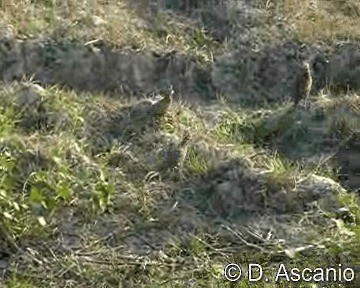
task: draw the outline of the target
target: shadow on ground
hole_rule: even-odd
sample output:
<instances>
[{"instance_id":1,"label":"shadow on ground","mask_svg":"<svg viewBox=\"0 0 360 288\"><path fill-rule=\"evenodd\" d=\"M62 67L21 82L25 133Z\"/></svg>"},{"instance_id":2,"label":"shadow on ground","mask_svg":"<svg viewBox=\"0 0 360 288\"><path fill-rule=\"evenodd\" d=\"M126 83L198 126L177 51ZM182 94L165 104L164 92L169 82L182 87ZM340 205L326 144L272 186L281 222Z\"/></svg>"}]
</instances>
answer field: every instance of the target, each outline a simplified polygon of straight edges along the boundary
<instances>
[{"instance_id":1,"label":"shadow on ground","mask_svg":"<svg viewBox=\"0 0 360 288\"><path fill-rule=\"evenodd\" d=\"M31 77L43 85L62 85L81 92L101 92L141 97L145 94L153 92L159 89L164 89L172 85L177 94L183 96L182 100L191 102L202 101L209 101L216 98L211 84L210 73L198 65L195 60L174 52L163 55L152 53L130 51L117 51L105 45L87 45L66 41L55 41L50 39L21 41L13 39L0 39L0 60L1 66L0 75L4 82L8 83L14 80L20 80L24 77Z\"/></svg>"}]
</instances>

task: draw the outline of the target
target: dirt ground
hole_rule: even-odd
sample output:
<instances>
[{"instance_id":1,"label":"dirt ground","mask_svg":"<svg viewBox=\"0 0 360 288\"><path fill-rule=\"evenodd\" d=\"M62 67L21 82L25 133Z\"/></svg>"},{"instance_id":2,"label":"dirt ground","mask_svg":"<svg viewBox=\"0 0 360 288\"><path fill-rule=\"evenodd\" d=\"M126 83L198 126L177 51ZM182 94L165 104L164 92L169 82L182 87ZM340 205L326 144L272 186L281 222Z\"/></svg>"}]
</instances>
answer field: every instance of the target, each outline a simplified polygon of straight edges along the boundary
<instances>
[{"instance_id":1,"label":"dirt ground","mask_svg":"<svg viewBox=\"0 0 360 288\"><path fill-rule=\"evenodd\" d=\"M0 60L1 99L4 117L14 117L14 125L2 120L0 151L12 157L10 171L17 176L15 188L22 191L22 198L41 197L32 191L46 191L44 199L56 198L53 191L67 191L65 181L79 195L72 201L62 203L48 215L40 204L31 208L34 214L49 217L53 230L46 232L49 240L48 246L37 243L36 230L18 234L19 242L7 239L3 248L0 244L0 269L8 271L11 261L19 262L24 247L37 247L32 259L36 264L32 274L46 275L48 268L61 267L58 277L67 276L82 279L92 279L96 273L109 271L101 261L120 253L135 266L128 270L119 264L127 288L146 281L152 274L163 273L159 267L149 268L145 274L138 264L154 258L171 272L177 267L189 267L190 274L201 266L199 275L210 268L210 259L228 259L227 255L243 255L249 248L269 258L292 259L297 247L304 248L304 254L322 255L325 238L315 245L306 245L311 233L314 239L339 228L338 237L344 233L336 219L341 217L350 223L356 222L349 211L338 216L344 207L339 201L339 194L360 195L360 144L358 135L360 126L360 44L357 40L311 43L297 39L283 19L272 11L272 1L213 1L206 3L199 1L164 1L165 8L161 9L152 1L143 1L153 5L145 9L131 6L146 32L168 45L173 35L157 21L167 12L182 29L201 29L202 33L189 31L197 45L194 50L186 41L182 50L171 49L159 52L151 48L123 47L102 39L91 42L44 33L33 37L11 34L1 25ZM178 147L187 131L192 136L184 162L184 173L153 173L161 167L157 160L166 147ZM310 106L292 107L295 81L304 60L310 63L313 83L309 98ZM82 274L74 272L64 264L69 253L73 256L74 265L85 266L92 261L97 264ZM223 50L208 61L203 61L209 47L222 44ZM159 113L154 112L170 88L175 93ZM33 184L29 179L39 171L40 175ZM57 176L47 178L45 171L53 171ZM342 264L347 261L346 255L338 254ZM102 24L105 13L94 22ZM218 243L226 243L227 247L215 248ZM207 241L196 238L204 234ZM49 200L46 206L57 205ZM6 251L15 250L14 257ZM52 258L51 253L62 256Z\"/></svg>"}]
</instances>

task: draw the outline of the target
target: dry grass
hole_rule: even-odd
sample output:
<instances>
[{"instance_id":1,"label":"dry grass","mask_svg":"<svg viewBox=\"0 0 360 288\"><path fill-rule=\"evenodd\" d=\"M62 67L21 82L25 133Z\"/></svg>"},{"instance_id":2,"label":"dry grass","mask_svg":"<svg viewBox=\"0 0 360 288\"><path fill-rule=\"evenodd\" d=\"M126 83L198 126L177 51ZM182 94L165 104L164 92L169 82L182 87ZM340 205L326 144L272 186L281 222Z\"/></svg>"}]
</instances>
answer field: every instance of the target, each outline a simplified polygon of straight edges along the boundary
<instances>
[{"instance_id":1,"label":"dry grass","mask_svg":"<svg viewBox=\"0 0 360 288\"><path fill-rule=\"evenodd\" d=\"M19 90L17 85L0 85L0 272L0 287L21 287L234 287L234 283L223 280L223 267L230 262L241 264L261 263L265 271L273 273L279 262L299 268L335 265L333 261L346 265L359 263L360 247L360 210L357 196L337 188L333 190L336 204L348 208L347 219L337 215L337 208L327 204L333 197L307 203L297 201L301 195L311 196L313 191L321 192L325 183L314 186L313 174L325 175L321 171L323 163L316 163L316 169L312 169L278 154L263 149L272 138L298 140L296 117L311 118L313 115L290 114L286 102L265 111L235 110L230 107L219 107L212 115L222 110L224 116L211 125L204 120L204 114L191 110L180 103L172 104L160 125L135 135L128 141L123 141L121 124L110 118L126 106L121 99L87 93L81 94L58 87L47 87L39 97L44 109L42 117L37 117L37 109L19 110L14 100ZM96 1L96 5L85 9L71 1L68 6L53 7L54 1L18 1L11 6L8 1L1 1L0 26L5 34L10 30L22 37L35 37L46 35L76 39L84 42L101 39L123 48L131 46L163 52L173 49L197 57L204 62L212 62L212 54L223 49L192 24L161 12L154 21L147 22L134 10L129 9L123 1ZM341 5L345 16L341 21L334 16L331 25L323 19L343 2L318 1L318 13L313 12L309 1L284 1L275 6L286 12L301 37L310 41L313 33L325 38L343 37L347 26L355 39L360 34L354 27L358 3L354 0L349 12ZM177 140L188 130L193 137L184 165L183 178L176 174L162 175L156 174L153 156L168 142ZM359 96L353 95L343 100L345 110L351 110L350 116L339 121L351 130L358 128ZM324 105L328 118L337 120L338 100L330 97ZM252 283L251 287L292 287L287 283L277 283ZM216 214L214 207L225 213L228 207L233 208L233 216ZM257 211L249 216L245 212L248 206L257 206ZM288 204L282 215L274 213L283 203ZM235 283L238 287L249 287L247 281ZM31 121L47 122L34 128ZM298 214L290 210L299 205ZM313 121L303 125L311 129ZM309 287L304 283L294 287ZM327 287L346 287L334 284ZM208 202L213 197L213 208Z\"/></svg>"},{"instance_id":2,"label":"dry grass","mask_svg":"<svg viewBox=\"0 0 360 288\"><path fill-rule=\"evenodd\" d=\"M18 35L31 38L43 35L51 35L62 38L75 39L82 42L103 41L108 42L119 48L125 48L146 49L163 53L174 50L193 56L205 63L213 61L213 56L223 49L222 45L214 41L192 22L182 19L178 19L171 14L159 10L151 17L142 17L135 5L128 5L128 1L105 1L97 0L87 4L83 1L69 1L68 5L55 1L38 1L34 4L30 4L30 1L15 1L12 5L3 3L0 12L0 33Z\"/></svg>"},{"instance_id":3,"label":"dry grass","mask_svg":"<svg viewBox=\"0 0 360 288\"><path fill-rule=\"evenodd\" d=\"M352 39L360 39L359 21L360 17L360 3L356 0L333 0L335 1L319 0L312 1L308 0L303 1L289 0L282 0L280 1L274 1L275 7L284 15L287 23L292 26L297 38L304 40L307 42L315 42L323 40L334 40L339 39L343 40Z\"/></svg>"},{"instance_id":4,"label":"dry grass","mask_svg":"<svg viewBox=\"0 0 360 288\"><path fill-rule=\"evenodd\" d=\"M183 107L179 116L177 105L171 106L159 131L150 131L138 136L130 146L117 140L100 129L84 138L84 129L91 121L91 109L95 111L105 106L117 111L123 107L121 100L109 99L100 95L81 95L54 87L48 87L42 98L51 97L55 100L47 102L46 113L53 116L55 124L67 114L68 125L56 125L28 130L19 125L26 112L15 113L13 100L18 90L16 85L0 90L1 108L1 120L0 146L3 152L0 158L1 175L0 206L4 217L1 222L0 236L12 249L13 257L9 260L14 266L6 269L13 276L7 279L6 287L34 287L63 286L70 282L79 287L91 287L130 285L141 287L184 287L190 278L196 287L231 287L230 283L222 279L222 267L229 262L228 255L234 261L264 263L264 269L269 271L277 265L271 261L274 254L290 263L285 249L294 245L291 241L285 244L278 243L276 238L266 239L260 235L261 242L253 239L257 225L278 225L265 215L247 228L235 218L229 221L221 220L226 229L218 224L219 216L214 219L205 215L212 212L205 206L210 195L200 189L202 185L207 185L210 180L197 182L198 177L205 177L221 161L247 158L247 150L251 154L259 150L243 140L251 137L241 134L257 132L233 128L251 125L252 117L236 117L235 111L224 112L223 123L213 128L204 128L201 117ZM226 183L235 185L237 177L245 177L246 181L265 175L265 184L268 190L266 202L271 202L272 208L277 209L278 203L272 197L285 197L279 191L292 190L299 180L306 178L304 171L277 156L265 153L261 160L249 157L249 167L245 169L239 160L224 180L240 172L232 181L219 184L219 190ZM316 224L325 220L321 215L322 211L317 208L305 214L286 215L295 223L288 223L285 229L305 229L305 224L298 224L304 216L311 227L311 242L316 246L315 253L321 253L324 261L330 261L332 254L331 249L345 250L349 247L354 250L359 249L352 237L340 235L352 231L352 226L341 227L341 234L336 226ZM147 159L166 142L181 136L185 130L196 136L184 165L186 179L179 179L176 175L160 177L153 173ZM350 208L358 221L358 207L355 199L342 194L344 198L341 203ZM298 255L296 259L298 267L315 266L317 261L311 257ZM90 138L103 137L108 144L96 147L98 152L94 154L91 146L100 144ZM235 204L224 199L213 203L219 208ZM323 237L334 233L338 236L334 239ZM18 265L20 261L26 268L26 272ZM229 195L236 201L240 195ZM299 235L296 241L306 241ZM182 121L173 121L174 117L179 117ZM357 258L350 252L350 259ZM261 201L250 205L262 205Z\"/></svg>"}]
</instances>

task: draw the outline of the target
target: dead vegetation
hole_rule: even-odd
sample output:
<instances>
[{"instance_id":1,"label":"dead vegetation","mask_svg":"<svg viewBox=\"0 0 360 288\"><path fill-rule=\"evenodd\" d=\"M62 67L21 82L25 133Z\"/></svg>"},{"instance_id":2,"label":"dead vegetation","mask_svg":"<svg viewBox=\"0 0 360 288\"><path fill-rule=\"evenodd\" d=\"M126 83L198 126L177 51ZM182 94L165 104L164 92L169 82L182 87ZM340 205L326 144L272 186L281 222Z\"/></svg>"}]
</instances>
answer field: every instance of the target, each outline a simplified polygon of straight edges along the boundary
<instances>
[{"instance_id":1,"label":"dead vegetation","mask_svg":"<svg viewBox=\"0 0 360 288\"><path fill-rule=\"evenodd\" d=\"M322 41L336 41L359 40L360 35L357 27L360 15L360 4L355 0L343 0L330 2L325 0L311 1L281 0L283 1L265 1L268 2L272 2L268 7L285 15L284 21L288 24L293 26L294 37L310 43Z\"/></svg>"},{"instance_id":2,"label":"dead vegetation","mask_svg":"<svg viewBox=\"0 0 360 288\"><path fill-rule=\"evenodd\" d=\"M212 26L194 20L196 13L214 14L216 5L207 9L195 0L192 7L168 7L165 12L158 7L137 11L125 2L99 1L93 6L71 2L68 6L50 1L19 1L10 6L3 0L0 21L2 34L0 57L2 83L0 87L0 257L1 283L7 287L185 287L234 287L223 278L223 269L227 263L260 263L270 273L282 263L300 268L335 265L351 266L359 264L360 238L358 135L360 128L356 41L349 50L330 47L327 52L310 45L302 45L316 34L318 40L341 39L349 25L354 25L357 10L356 1L276 1L239 2L219 18L239 15L238 27L229 17L229 43L211 33ZM293 73L301 60L311 56L315 87L310 96L311 106L293 109L287 101ZM292 26L290 30L272 31L277 35L287 35L288 42L266 42L274 25L268 11L283 14ZM174 169L162 169L169 147L175 147L189 137L181 165L174 164ZM341 67L339 74L317 62L318 54L329 57L332 67ZM171 100L163 89L173 84L175 95ZM309 27L324 29L320 34L304 32ZM333 26L322 20L325 14L332 14ZM356 31L349 29L353 39L357 39Z\"/></svg>"}]
</instances>

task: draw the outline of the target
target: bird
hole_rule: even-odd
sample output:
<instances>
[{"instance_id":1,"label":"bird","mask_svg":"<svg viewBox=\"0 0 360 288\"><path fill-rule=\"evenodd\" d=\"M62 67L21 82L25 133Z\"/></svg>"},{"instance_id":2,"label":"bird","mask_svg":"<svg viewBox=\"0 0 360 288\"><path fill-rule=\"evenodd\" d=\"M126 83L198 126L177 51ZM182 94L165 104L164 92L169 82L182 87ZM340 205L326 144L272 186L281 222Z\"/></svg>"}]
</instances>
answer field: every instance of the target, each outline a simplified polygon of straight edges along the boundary
<instances>
[{"instance_id":1,"label":"bird","mask_svg":"<svg viewBox=\"0 0 360 288\"><path fill-rule=\"evenodd\" d=\"M312 78L311 73L310 66L308 62L304 62L298 75L295 82L294 101L294 107L296 107L300 101L304 99L305 100L307 99L310 93L312 86Z\"/></svg>"},{"instance_id":2,"label":"bird","mask_svg":"<svg viewBox=\"0 0 360 288\"><path fill-rule=\"evenodd\" d=\"M160 173L165 173L169 171L173 171L176 167L177 168L179 169L180 173L182 172L183 164L187 154L187 151L188 145L191 139L191 135L187 130L182 137L181 142L178 144L172 143L167 147L165 149L161 150L159 154L161 158L161 162L158 169Z\"/></svg>"},{"instance_id":3,"label":"bird","mask_svg":"<svg viewBox=\"0 0 360 288\"><path fill-rule=\"evenodd\" d=\"M156 116L163 116L168 109L172 101L173 96L175 93L171 85L167 90L162 92L162 99L161 99L153 104L152 107L150 114Z\"/></svg>"},{"instance_id":4,"label":"bird","mask_svg":"<svg viewBox=\"0 0 360 288\"><path fill-rule=\"evenodd\" d=\"M129 112L132 118L153 118L160 117L164 116L169 107L172 102L172 96L175 94L171 86L168 90L160 94L155 97L150 97L142 100L132 106L129 107Z\"/></svg>"}]
</instances>

